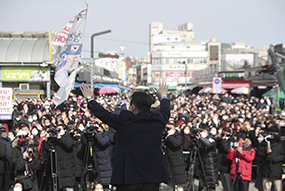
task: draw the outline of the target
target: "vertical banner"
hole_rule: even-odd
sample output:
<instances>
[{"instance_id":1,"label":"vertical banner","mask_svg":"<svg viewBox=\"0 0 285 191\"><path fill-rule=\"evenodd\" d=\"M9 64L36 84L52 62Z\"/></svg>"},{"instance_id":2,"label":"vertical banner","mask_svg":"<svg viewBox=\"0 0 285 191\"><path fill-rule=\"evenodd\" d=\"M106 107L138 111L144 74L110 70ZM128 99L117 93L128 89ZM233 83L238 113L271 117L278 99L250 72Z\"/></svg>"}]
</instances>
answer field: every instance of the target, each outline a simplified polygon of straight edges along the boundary
<instances>
[{"instance_id":1,"label":"vertical banner","mask_svg":"<svg viewBox=\"0 0 285 191\"><path fill-rule=\"evenodd\" d=\"M12 88L0 88L0 120L12 120L12 110L13 112L12 105L12 99L13 101L12 94Z\"/></svg>"},{"instance_id":2,"label":"vertical banner","mask_svg":"<svg viewBox=\"0 0 285 191\"><path fill-rule=\"evenodd\" d=\"M219 77L214 77L213 80L213 93L218 94L222 93L221 92L221 78Z\"/></svg>"},{"instance_id":3,"label":"vertical banner","mask_svg":"<svg viewBox=\"0 0 285 191\"><path fill-rule=\"evenodd\" d=\"M67 99L71 90L73 89L75 81L75 77L77 72L78 65L80 58L82 47L84 33L86 20L87 16L87 8L77 15L70 21L64 27L60 32L53 40L51 44L52 49L55 55L55 64L56 62L55 76L54 78L56 82L60 87L53 100L56 106L60 104ZM73 72L68 76L68 70Z\"/></svg>"}]
</instances>

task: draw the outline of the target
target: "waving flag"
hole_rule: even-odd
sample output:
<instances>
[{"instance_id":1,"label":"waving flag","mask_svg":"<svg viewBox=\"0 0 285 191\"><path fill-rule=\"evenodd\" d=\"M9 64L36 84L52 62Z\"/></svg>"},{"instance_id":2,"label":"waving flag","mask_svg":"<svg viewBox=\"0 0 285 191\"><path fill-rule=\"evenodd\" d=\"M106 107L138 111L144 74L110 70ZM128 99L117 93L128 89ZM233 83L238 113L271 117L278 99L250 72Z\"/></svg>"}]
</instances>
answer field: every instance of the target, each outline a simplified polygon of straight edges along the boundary
<instances>
[{"instance_id":1,"label":"waving flag","mask_svg":"<svg viewBox=\"0 0 285 191\"><path fill-rule=\"evenodd\" d=\"M54 102L56 106L60 104L67 99L70 92L74 86L76 74L80 57L81 51L82 49L83 37L87 15L87 9L82 11L67 23L56 37L52 40L51 46L55 55L55 64L56 62L55 76L54 78L56 82L60 87L54 98ZM73 71L68 77L68 70Z\"/></svg>"}]
</instances>

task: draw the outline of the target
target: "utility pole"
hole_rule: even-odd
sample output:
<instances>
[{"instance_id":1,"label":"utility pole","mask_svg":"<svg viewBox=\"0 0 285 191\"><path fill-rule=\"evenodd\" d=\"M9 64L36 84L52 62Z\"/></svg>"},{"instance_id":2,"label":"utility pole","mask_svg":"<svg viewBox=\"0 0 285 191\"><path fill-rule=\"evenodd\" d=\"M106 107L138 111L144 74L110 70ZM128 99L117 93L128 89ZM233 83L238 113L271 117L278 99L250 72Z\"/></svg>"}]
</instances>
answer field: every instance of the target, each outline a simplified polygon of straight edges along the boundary
<instances>
[{"instance_id":1,"label":"utility pole","mask_svg":"<svg viewBox=\"0 0 285 191\"><path fill-rule=\"evenodd\" d=\"M90 86L91 86L90 88L93 93L94 86L93 88L94 81L93 77L94 71L93 65L95 64L93 64L94 58L94 37L97 36L102 35L108 33L112 32L110 31L112 30L105 30L107 31L103 31L98 33L94 33L91 37L91 63L90 78L91 78L90 81Z\"/></svg>"}]
</instances>

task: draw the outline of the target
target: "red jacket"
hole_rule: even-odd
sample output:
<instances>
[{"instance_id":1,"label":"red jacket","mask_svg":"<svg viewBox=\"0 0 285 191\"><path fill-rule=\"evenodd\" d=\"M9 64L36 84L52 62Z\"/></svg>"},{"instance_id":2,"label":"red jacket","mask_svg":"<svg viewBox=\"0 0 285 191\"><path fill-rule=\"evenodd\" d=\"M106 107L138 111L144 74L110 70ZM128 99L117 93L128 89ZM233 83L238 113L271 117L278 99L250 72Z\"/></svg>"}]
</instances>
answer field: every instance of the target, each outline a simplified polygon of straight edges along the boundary
<instances>
[{"instance_id":1,"label":"red jacket","mask_svg":"<svg viewBox=\"0 0 285 191\"><path fill-rule=\"evenodd\" d=\"M237 167L238 165L238 170L241 174L243 176L239 176L239 179L243 178L242 179L244 180L251 181L252 171L252 161L254 160L255 156L255 151L253 148L249 147L246 148L242 150L244 151L240 154L235 150L233 151L231 151L231 149L228 150L227 159L231 160L232 162L230 173L231 175L231 179L234 179L237 171ZM239 163L237 159L237 158L239 158Z\"/></svg>"}]
</instances>

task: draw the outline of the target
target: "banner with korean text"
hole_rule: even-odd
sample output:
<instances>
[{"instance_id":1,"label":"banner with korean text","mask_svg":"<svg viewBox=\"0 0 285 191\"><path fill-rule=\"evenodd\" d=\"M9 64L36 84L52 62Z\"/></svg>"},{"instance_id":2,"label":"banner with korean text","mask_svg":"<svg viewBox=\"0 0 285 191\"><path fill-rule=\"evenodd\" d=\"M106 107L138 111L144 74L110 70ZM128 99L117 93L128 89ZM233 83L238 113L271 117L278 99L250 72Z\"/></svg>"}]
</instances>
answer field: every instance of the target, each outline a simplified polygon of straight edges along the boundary
<instances>
[{"instance_id":1,"label":"banner with korean text","mask_svg":"<svg viewBox=\"0 0 285 191\"><path fill-rule=\"evenodd\" d=\"M12 88L0 88L0 120L12 120L12 110L13 112L12 105Z\"/></svg>"},{"instance_id":2,"label":"banner with korean text","mask_svg":"<svg viewBox=\"0 0 285 191\"><path fill-rule=\"evenodd\" d=\"M55 56L55 61L56 65L55 76L54 78L56 82L60 87L53 99L56 106L60 104L68 98L70 92L74 86L78 65L80 58L82 47L84 33L86 20L87 16L87 8L77 15L67 24L64 27L60 32L53 40L51 44L52 49ZM71 71L71 73L68 77L68 71Z\"/></svg>"}]
</instances>

